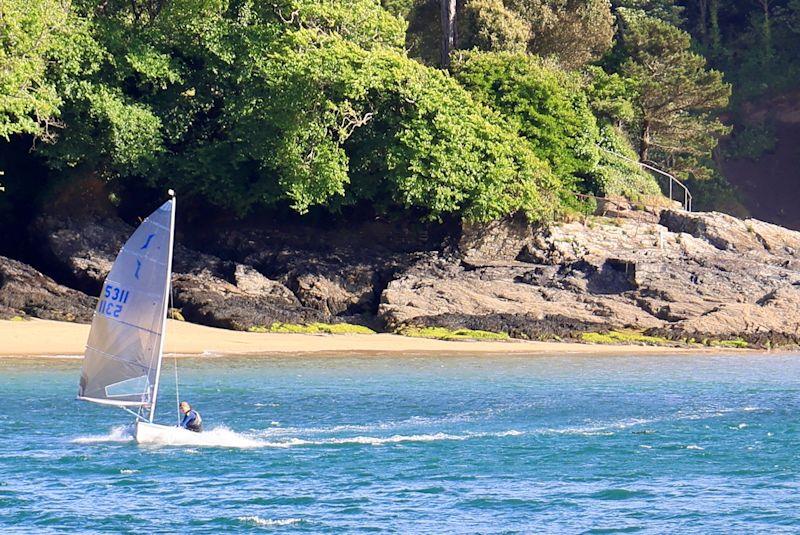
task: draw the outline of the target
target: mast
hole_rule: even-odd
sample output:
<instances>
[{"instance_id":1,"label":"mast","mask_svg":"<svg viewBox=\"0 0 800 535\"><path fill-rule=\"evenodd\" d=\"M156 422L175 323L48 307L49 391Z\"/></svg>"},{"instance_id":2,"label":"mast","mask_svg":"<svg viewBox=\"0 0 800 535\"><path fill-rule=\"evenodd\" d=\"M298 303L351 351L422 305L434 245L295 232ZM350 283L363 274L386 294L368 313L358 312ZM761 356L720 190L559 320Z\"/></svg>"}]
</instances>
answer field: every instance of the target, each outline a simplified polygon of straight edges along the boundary
<instances>
[{"instance_id":1,"label":"mast","mask_svg":"<svg viewBox=\"0 0 800 535\"><path fill-rule=\"evenodd\" d=\"M169 188L168 193L171 197L172 207L170 215L170 226L168 248L167 271L163 304L163 312L156 369L155 382L153 390L151 407L149 417L149 422L153 423L155 414L163 355L164 342L166 331L166 322L168 314L169 296L172 274L172 268L174 237L176 201L174 191Z\"/></svg>"}]
</instances>

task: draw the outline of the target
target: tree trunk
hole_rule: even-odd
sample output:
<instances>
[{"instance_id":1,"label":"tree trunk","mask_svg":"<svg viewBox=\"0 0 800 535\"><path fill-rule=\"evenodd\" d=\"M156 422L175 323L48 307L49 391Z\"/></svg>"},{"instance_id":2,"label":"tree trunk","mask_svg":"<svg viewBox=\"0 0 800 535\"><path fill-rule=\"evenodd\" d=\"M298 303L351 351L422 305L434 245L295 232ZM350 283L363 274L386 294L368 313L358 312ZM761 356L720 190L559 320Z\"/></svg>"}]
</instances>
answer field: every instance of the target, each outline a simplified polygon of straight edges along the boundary
<instances>
[{"instance_id":1,"label":"tree trunk","mask_svg":"<svg viewBox=\"0 0 800 535\"><path fill-rule=\"evenodd\" d=\"M709 0L698 0L698 28L703 45L708 46L708 14Z\"/></svg>"},{"instance_id":2,"label":"tree trunk","mask_svg":"<svg viewBox=\"0 0 800 535\"><path fill-rule=\"evenodd\" d=\"M442 39L441 46L441 64L443 69L448 69L450 64L450 54L455 47L456 39L456 0L440 0L441 6Z\"/></svg>"},{"instance_id":3,"label":"tree trunk","mask_svg":"<svg viewBox=\"0 0 800 535\"><path fill-rule=\"evenodd\" d=\"M709 16L711 31L711 43L714 54L718 57L721 51L721 34L719 26L719 0L711 0L709 12Z\"/></svg>"},{"instance_id":4,"label":"tree trunk","mask_svg":"<svg viewBox=\"0 0 800 535\"><path fill-rule=\"evenodd\" d=\"M649 161L650 137L650 124L649 120L644 120L642 127L642 133L640 145L640 152L639 154L641 162L645 162Z\"/></svg>"},{"instance_id":5,"label":"tree trunk","mask_svg":"<svg viewBox=\"0 0 800 535\"><path fill-rule=\"evenodd\" d=\"M764 57L765 63L770 63L772 58L771 20L770 17L770 4L771 0L758 0L758 3L761 7L763 11L763 18L762 35L764 47Z\"/></svg>"}]
</instances>

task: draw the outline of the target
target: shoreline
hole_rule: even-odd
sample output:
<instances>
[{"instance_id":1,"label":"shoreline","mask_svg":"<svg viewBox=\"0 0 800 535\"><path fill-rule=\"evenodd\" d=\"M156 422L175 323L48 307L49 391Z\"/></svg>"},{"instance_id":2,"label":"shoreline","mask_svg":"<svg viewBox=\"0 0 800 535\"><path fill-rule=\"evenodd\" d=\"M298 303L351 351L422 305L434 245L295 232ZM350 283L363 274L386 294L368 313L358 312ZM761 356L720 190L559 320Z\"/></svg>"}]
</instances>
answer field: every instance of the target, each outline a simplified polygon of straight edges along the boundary
<instances>
[{"instance_id":1,"label":"shoreline","mask_svg":"<svg viewBox=\"0 0 800 535\"><path fill-rule=\"evenodd\" d=\"M228 330L173 320L168 320L164 354L172 356L229 356L286 355L389 354L507 354L540 356L554 354L599 355L630 354L655 355L678 354L715 354L749 352L754 350L711 347L680 347L635 345L585 344L573 342L550 342L517 340L503 341L447 341L388 334L326 334L256 333ZM0 357L82 357L90 325L37 319L20 321L0 320Z\"/></svg>"}]
</instances>

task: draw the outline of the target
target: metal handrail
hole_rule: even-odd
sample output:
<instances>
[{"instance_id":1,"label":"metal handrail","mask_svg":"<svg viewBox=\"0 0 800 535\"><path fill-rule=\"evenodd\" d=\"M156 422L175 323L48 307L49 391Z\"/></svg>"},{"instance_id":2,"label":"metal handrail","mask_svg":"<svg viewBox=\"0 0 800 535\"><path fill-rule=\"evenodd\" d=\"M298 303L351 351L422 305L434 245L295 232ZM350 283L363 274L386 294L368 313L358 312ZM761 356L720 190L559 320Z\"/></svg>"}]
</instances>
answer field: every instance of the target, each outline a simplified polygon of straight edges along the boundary
<instances>
[{"instance_id":1,"label":"metal handrail","mask_svg":"<svg viewBox=\"0 0 800 535\"><path fill-rule=\"evenodd\" d=\"M682 205L684 210L691 212L692 210L692 196L687 187L678 179L672 175L653 166L647 164L627 157L623 155L607 149L598 145L599 149L605 152L616 156L622 159L640 166L644 168L662 175L669 178L668 186L669 192L669 198L671 202L673 199L673 183L674 183L684 190L684 199Z\"/></svg>"}]
</instances>

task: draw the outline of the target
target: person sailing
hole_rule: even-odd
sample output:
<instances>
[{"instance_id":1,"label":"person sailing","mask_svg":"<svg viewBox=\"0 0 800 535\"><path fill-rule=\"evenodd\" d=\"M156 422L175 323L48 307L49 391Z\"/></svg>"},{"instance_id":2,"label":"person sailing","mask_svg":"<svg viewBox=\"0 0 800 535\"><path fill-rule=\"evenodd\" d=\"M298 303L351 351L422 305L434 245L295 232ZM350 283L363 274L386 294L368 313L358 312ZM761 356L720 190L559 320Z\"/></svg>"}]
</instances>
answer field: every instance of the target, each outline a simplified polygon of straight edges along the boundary
<instances>
[{"instance_id":1,"label":"person sailing","mask_svg":"<svg viewBox=\"0 0 800 535\"><path fill-rule=\"evenodd\" d=\"M179 426L194 432L202 432L202 419L200 415L196 410L192 409L189 403L185 401L181 401L179 405L180 413L184 415L179 425Z\"/></svg>"}]
</instances>

